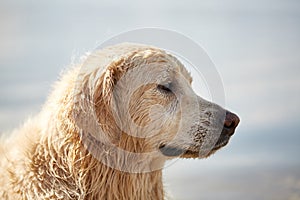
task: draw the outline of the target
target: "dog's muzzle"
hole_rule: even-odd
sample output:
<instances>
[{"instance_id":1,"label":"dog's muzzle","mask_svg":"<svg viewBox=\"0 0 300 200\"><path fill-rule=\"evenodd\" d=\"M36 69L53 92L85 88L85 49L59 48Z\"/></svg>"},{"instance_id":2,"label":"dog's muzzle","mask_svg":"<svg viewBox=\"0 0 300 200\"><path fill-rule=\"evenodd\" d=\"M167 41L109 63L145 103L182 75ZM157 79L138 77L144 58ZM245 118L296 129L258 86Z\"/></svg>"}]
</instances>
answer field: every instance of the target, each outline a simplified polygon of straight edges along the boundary
<instances>
[{"instance_id":1,"label":"dog's muzzle","mask_svg":"<svg viewBox=\"0 0 300 200\"><path fill-rule=\"evenodd\" d=\"M224 121L222 131L217 141L207 154L206 156L208 156L215 152L217 150L226 145L229 141L230 137L234 134L235 130L238 125L240 121L239 117L235 114L228 111L226 111L226 115ZM163 144L159 148L162 153L166 156L172 157L174 156L178 156L182 155L184 157L194 157L194 158L199 156L199 151L185 150L176 146L172 146Z\"/></svg>"}]
</instances>

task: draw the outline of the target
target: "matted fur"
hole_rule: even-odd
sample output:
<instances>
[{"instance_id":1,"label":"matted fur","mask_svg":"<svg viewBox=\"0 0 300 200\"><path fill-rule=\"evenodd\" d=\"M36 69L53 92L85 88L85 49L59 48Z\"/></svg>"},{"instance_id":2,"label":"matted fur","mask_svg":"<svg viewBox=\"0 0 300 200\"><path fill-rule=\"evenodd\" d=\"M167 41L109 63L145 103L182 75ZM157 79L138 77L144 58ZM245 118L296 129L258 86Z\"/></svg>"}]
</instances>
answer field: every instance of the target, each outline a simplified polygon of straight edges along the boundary
<instances>
[{"instance_id":1,"label":"matted fur","mask_svg":"<svg viewBox=\"0 0 300 200\"><path fill-rule=\"evenodd\" d=\"M210 142L213 138L208 134L215 128L210 125L214 123L217 113L225 111L219 107L196 96L190 88L191 78L189 74L176 58L157 48L133 44L122 44L101 50L97 50L81 63L68 70L55 85L53 90L42 110L38 115L30 119L7 139L1 141L0 152L0 199L119 199L164 199L164 194L161 169L165 161L173 156L163 156L158 148L161 144L173 145L186 151L181 157L197 157L201 144L206 136ZM129 133L119 128L113 112L116 108L125 109L121 99L126 95L125 87L130 87L130 81L143 79L143 73L131 79L134 73L130 69L138 68L143 65L149 66L149 70L154 70L153 74L159 76L165 72L174 71L177 83L181 86L180 92L189 98L180 97L180 104L187 105L186 110L191 111L196 107L190 99L196 99L200 105L199 111L186 116L176 106L179 100L174 96L164 96L155 89L156 84L150 84L141 87L132 94L133 103L129 104L129 113L132 119L141 129L135 130L131 127ZM125 150L136 153L153 151L155 156L137 158L122 157L117 153L107 148L108 142ZM98 160L111 154L112 162L128 167L129 171L135 169L136 163L140 163L138 167L147 168L147 171L132 173L116 169ZM157 116L153 110L156 121L150 117L150 106L155 104L167 108L170 112ZM149 134L158 126L159 130L150 137L139 137L139 134ZM183 118L188 122L181 127L177 126ZM124 81L124 85L117 87L118 81ZM121 117L123 123L128 124L126 117ZM213 148L212 153L226 143ZM101 134L97 129L101 127ZM152 127L148 125L155 122ZM129 74L126 80L125 74ZM96 148L98 152L92 152ZM114 98L115 104L111 103ZM146 104L143 99L147 99Z\"/></svg>"}]
</instances>

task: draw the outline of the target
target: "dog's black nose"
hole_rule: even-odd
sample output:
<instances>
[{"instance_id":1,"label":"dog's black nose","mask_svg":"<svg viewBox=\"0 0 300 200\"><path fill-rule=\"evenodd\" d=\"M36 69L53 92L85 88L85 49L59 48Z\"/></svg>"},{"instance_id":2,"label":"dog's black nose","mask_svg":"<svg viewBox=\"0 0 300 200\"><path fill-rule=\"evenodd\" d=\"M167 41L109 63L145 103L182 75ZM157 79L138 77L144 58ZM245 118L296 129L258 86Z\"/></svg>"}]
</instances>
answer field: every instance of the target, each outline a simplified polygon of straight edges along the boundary
<instances>
[{"instance_id":1,"label":"dog's black nose","mask_svg":"<svg viewBox=\"0 0 300 200\"><path fill-rule=\"evenodd\" d=\"M224 129L227 129L228 134L231 135L234 133L235 129L238 125L240 121L239 117L235 114L228 111L226 111L226 116L224 122Z\"/></svg>"}]
</instances>

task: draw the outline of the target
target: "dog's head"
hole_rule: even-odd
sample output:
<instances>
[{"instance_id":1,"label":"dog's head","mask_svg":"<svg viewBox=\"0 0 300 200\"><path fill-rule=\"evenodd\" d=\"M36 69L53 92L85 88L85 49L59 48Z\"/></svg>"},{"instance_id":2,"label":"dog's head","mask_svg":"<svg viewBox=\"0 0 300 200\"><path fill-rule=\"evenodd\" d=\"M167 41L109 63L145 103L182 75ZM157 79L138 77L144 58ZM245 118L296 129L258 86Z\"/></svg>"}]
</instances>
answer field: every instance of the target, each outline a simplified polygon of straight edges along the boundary
<instances>
[{"instance_id":1,"label":"dog's head","mask_svg":"<svg viewBox=\"0 0 300 200\"><path fill-rule=\"evenodd\" d=\"M207 101L196 94L191 87L192 78L183 65L173 56L160 49L147 46L132 44L120 44L97 52L89 56L87 60L82 66L83 71L79 74L80 92L77 96L82 96L76 102L85 100L91 104L78 106L82 108L87 107L90 109L84 109L76 114L86 124L83 129L88 130L88 134L98 141L98 145L112 144L127 151L138 153L154 152L167 158L178 157L191 158L206 157L227 144L239 122L239 118L234 114L211 102ZM80 116L80 113L89 113L89 116ZM91 122L91 116L96 119L97 123ZM94 127L99 126L101 131Z\"/></svg>"}]
</instances>

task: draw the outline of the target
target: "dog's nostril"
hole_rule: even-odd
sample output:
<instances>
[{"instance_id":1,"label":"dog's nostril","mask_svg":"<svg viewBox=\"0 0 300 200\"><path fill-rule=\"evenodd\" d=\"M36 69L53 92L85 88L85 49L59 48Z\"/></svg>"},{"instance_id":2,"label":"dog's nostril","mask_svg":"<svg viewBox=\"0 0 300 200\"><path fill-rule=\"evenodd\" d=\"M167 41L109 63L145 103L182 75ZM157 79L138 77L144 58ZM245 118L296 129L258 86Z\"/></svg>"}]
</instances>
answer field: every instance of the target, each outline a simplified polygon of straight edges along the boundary
<instances>
[{"instance_id":1,"label":"dog's nostril","mask_svg":"<svg viewBox=\"0 0 300 200\"><path fill-rule=\"evenodd\" d=\"M238 116L233 113L232 113L228 111L226 111L226 115L224 123L224 127L232 129L235 129L239 123L240 120Z\"/></svg>"}]
</instances>

